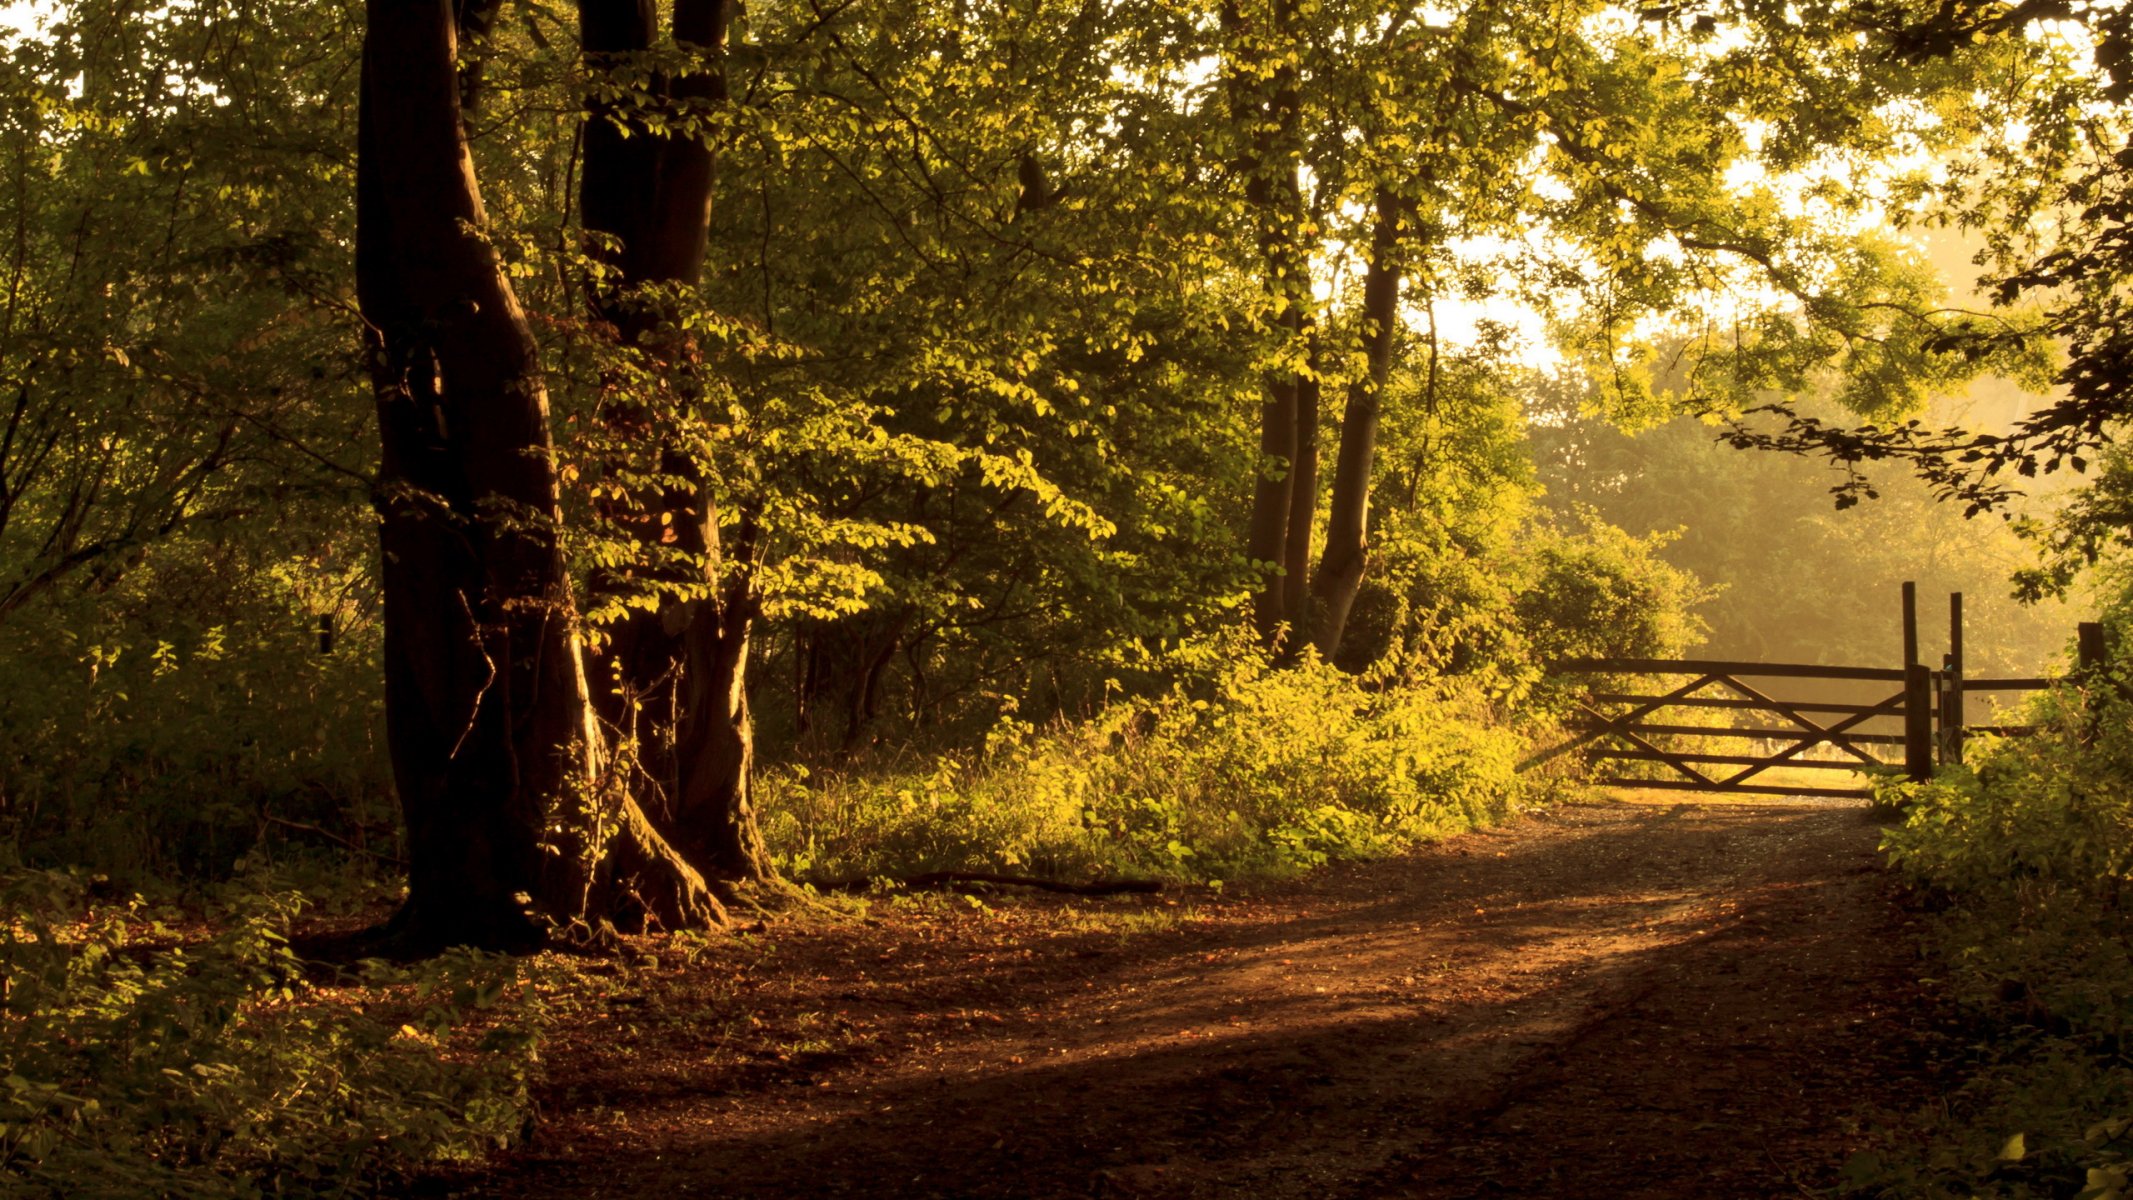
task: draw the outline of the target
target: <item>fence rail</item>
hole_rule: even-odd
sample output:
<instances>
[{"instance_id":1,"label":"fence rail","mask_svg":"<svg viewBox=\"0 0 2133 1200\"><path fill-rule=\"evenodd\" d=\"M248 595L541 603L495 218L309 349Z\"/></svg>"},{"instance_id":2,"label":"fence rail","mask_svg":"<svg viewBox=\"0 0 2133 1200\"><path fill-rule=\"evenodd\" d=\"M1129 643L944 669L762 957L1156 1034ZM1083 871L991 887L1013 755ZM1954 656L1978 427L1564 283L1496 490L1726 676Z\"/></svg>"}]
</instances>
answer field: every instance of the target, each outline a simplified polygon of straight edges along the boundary
<instances>
[{"instance_id":1,"label":"fence rail","mask_svg":"<svg viewBox=\"0 0 2133 1200\"><path fill-rule=\"evenodd\" d=\"M1903 669L1787 663L1766 663L1688 659L1674 660L1631 658L1584 658L1558 661L1554 667L1566 671L1634 674L1663 673L1735 676L1804 677L1848 680L1903 681Z\"/></svg>"}]
</instances>

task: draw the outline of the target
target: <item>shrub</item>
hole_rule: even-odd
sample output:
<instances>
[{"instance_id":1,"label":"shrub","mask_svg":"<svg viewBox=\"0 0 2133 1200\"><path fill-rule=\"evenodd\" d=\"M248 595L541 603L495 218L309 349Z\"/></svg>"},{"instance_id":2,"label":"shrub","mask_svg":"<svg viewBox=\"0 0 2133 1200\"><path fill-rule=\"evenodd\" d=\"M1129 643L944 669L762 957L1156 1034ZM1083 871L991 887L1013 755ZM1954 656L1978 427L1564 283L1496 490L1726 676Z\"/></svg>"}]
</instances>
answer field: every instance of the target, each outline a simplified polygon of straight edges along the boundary
<instances>
[{"instance_id":1,"label":"shrub","mask_svg":"<svg viewBox=\"0 0 2133 1200\"><path fill-rule=\"evenodd\" d=\"M1366 582L1342 654L1343 665L1359 670L1467 677L1492 688L1502 698L1523 703L1550 660L1584 657L1676 657L1700 642L1707 629L1695 610L1717 593L1659 556L1674 535L1633 536L1584 510L1573 523L1529 516L1499 545L1472 546L1447 531L1410 527L1392 531L1378 552L1384 563Z\"/></svg>"},{"instance_id":2,"label":"shrub","mask_svg":"<svg viewBox=\"0 0 2133 1200\"><path fill-rule=\"evenodd\" d=\"M1893 866L1941 908L1935 938L1955 998L1972 1023L1986 1031L1978 1069L1951 1111L1928 1120L1925 1144L1893 1159L1863 1159L1849 1172L1853 1193L1881 1196L2068 1197L2097 1200L2127 1196L2133 1121L2133 1066L2123 1057L2133 1023L2133 927L2124 904L2133 870L2133 708L2110 681L2091 691L2065 688L2034 701L2030 717L2043 725L2036 736L1981 744L1972 770L1945 771L1930 784L1886 784L1882 801L1903 813L1883 842Z\"/></svg>"},{"instance_id":3,"label":"shrub","mask_svg":"<svg viewBox=\"0 0 2133 1200\"><path fill-rule=\"evenodd\" d=\"M0 1195L68 1197L287 1197L365 1193L422 1164L478 1156L517 1137L527 1117L534 1009L511 961L459 953L407 970L369 964L358 988L324 988L306 984L283 931L298 902L290 895L250 897L216 922L226 930L198 948L153 945L170 937L139 904L90 905L77 876L40 874L15 877L3 893L9 918L0 940L7 995L0 1016Z\"/></svg>"},{"instance_id":4,"label":"shrub","mask_svg":"<svg viewBox=\"0 0 2133 1200\"><path fill-rule=\"evenodd\" d=\"M336 573L305 561L181 539L155 550L116 579L93 591L54 590L0 622L0 770L0 866L83 867L142 883L159 878L220 879L264 837L283 835L321 847L395 826L384 747L376 614L347 597L370 594L360 565ZM315 627L320 614L336 615L340 642L332 654L317 653Z\"/></svg>"},{"instance_id":5,"label":"shrub","mask_svg":"<svg viewBox=\"0 0 2133 1200\"><path fill-rule=\"evenodd\" d=\"M1094 719L1035 728L1009 717L978 753L943 756L925 770L773 775L765 786L766 834L787 870L819 878L956 869L1011 870L1063 875L1140 872L1200 881L1290 872L1338 858L1376 854L1500 818L1521 793L1515 766L1521 746L1473 689L1454 684L1376 689L1316 660L1276 671L1258 653L1231 644L1198 677L1154 698L1115 702Z\"/></svg>"},{"instance_id":6,"label":"shrub","mask_svg":"<svg viewBox=\"0 0 2133 1200\"><path fill-rule=\"evenodd\" d=\"M1605 523L1589 510L1579 513L1582 527L1574 532L1544 527L1528 549L1527 582L1514 604L1515 615L1536 656L1543 660L1582 657L1675 658L1702 641L1708 629L1694 610L1717 594L1690 573L1665 562L1658 553L1678 535L1662 533L1639 537Z\"/></svg>"}]
</instances>

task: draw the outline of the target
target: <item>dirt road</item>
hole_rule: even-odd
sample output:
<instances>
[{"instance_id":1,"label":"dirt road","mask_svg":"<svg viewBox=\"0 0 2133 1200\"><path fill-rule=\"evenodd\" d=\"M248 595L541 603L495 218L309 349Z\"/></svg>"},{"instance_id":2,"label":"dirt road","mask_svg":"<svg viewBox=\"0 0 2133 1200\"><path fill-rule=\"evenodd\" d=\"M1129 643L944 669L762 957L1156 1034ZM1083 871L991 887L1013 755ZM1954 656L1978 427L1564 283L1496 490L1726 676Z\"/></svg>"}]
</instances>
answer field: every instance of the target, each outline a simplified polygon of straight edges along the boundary
<instances>
[{"instance_id":1,"label":"dirt road","mask_svg":"<svg viewBox=\"0 0 2133 1200\"><path fill-rule=\"evenodd\" d=\"M477 1190L509 1196L1102 1197L1792 1197L1826 1182L1853 1146L1863 1114L1912 1108L1928 1094L1911 1049L1919 1018L1916 939L1875 865L1876 828L1860 808L1805 801L1695 803L1649 798L1561 808L1393 860L1335 870L1243 897L1102 902L999 901L988 911L956 902L816 928L779 927L621 978L601 1006L569 1018L552 1058L541 1139Z\"/></svg>"}]
</instances>

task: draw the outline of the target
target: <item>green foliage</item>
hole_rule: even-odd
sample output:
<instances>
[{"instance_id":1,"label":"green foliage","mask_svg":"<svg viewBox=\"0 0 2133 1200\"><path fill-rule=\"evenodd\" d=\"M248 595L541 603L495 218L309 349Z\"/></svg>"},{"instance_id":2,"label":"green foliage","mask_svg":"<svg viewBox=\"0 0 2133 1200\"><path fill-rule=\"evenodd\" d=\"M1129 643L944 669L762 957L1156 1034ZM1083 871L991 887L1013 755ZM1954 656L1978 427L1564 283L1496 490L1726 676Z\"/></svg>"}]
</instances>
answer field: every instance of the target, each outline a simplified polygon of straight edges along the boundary
<instances>
[{"instance_id":1,"label":"green foliage","mask_svg":"<svg viewBox=\"0 0 2133 1200\"><path fill-rule=\"evenodd\" d=\"M1536 427L1531 395L1546 378L1499 361L1508 348L1500 342L1471 351L1444 354L1432 348L1427 368L1397 374L1388 393L1398 405L1386 418L1379 486L1383 504L1372 572L1365 580L1341 662L1352 669L1426 678L1444 672L1468 676L1506 696L1521 695L1547 660L1584 656L1669 656L1700 642L1704 627L1695 612L1714 595L1691 574L1667 562L1663 553L1675 536L1658 531L1635 537L1583 507L1554 513L1535 502L1545 497L1532 460L1552 430Z\"/></svg>"},{"instance_id":2,"label":"green foliage","mask_svg":"<svg viewBox=\"0 0 2133 1200\"><path fill-rule=\"evenodd\" d=\"M1574 657L1676 657L1702 641L1706 628L1694 610L1716 592L1699 584L1695 576L1666 562L1658 553L1678 536L1660 533L1639 537L1605 523L1590 511L1581 513L1583 528L1573 534L1545 526L1529 549L1528 581L1513 607L1523 633L1541 662Z\"/></svg>"},{"instance_id":3,"label":"green foliage","mask_svg":"<svg viewBox=\"0 0 2133 1200\"><path fill-rule=\"evenodd\" d=\"M271 526L273 518L364 495L358 455L368 394L353 382L359 330L337 291L352 204L352 174L335 138L352 124L352 90L341 85L354 51L355 7L312 0L274 0L236 5L56 6L43 30L0 44L0 225L9 230L0 272L0 401L6 413L0 452L0 621L58 583L115 577L143 549L184 531Z\"/></svg>"},{"instance_id":4,"label":"green foliage","mask_svg":"<svg viewBox=\"0 0 2133 1200\"><path fill-rule=\"evenodd\" d=\"M2017 1037L1994 1049L1997 1062L1982 1069L1964 1087L1952 1112L1924 1122L1930 1143L1861 1152L1844 1164L1840 1194L1910 1200L2125 1200L2133 1148L2126 1113L2133 1112L2133 1072L2087 1050L2060 1040Z\"/></svg>"},{"instance_id":5,"label":"green foliage","mask_svg":"<svg viewBox=\"0 0 2133 1200\"><path fill-rule=\"evenodd\" d=\"M0 671L12 684L0 694L0 855L13 862L47 866L77 865L139 879L144 875L220 878L264 840L296 839L320 846L375 838L390 856L394 821L376 684L378 631L361 553L352 572L329 565L339 546L321 540L314 554L284 560L269 550L184 536L157 547L95 595L53 594L0 626ZM320 614L335 618L334 653L318 653L315 629Z\"/></svg>"},{"instance_id":6,"label":"green foliage","mask_svg":"<svg viewBox=\"0 0 2133 1200\"><path fill-rule=\"evenodd\" d=\"M2082 909L2098 902L2114 908L2120 888L2133 877L2133 731L2124 702L2075 690L2052 694L2035 705L2046 729L2039 735L1981 746L1975 771L1953 770L1901 797L1906 821L1889 833L1885 844L1893 864L1915 883L1967 898L1989 898L2044 917L2062 909Z\"/></svg>"},{"instance_id":7,"label":"green foliage","mask_svg":"<svg viewBox=\"0 0 2133 1200\"><path fill-rule=\"evenodd\" d=\"M9 231L0 266L0 678L0 861L220 876L280 821L327 829L323 841L380 823L387 784L380 757L366 457L370 395L359 381L360 330L342 280L354 196L343 134L352 132L358 7L310 0L235 4L30 6L42 25L0 43L0 224ZM317 619L337 619L342 649L329 660L312 654Z\"/></svg>"},{"instance_id":8,"label":"green foliage","mask_svg":"<svg viewBox=\"0 0 2133 1200\"><path fill-rule=\"evenodd\" d=\"M283 932L299 901L291 895L250 896L221 917L222 931L202 944L182 945L139 904L91 903L79 875L19 874L7 883L0 955L7 990L0 1016L0 1196L120 1199L147 1196L230 1198L367 1194L425 1164L478 1157L519 1137L529 1115L527 1089L537 1009L513 962L457 952L410 971L371 963L356 986L310 985Z\"/></svg>"},{"instance_id":9,"label":"green foliage","mask_svg":"<svg viewBox=\"0 0 2133 1200\"><path fill-rule=\"evenodd\" d=\"M765 788L766 836L787 867L804 877L831 878L953 869L1007 870L1066 876L1142 872L1198 882L1291 872L1339 858L1373 855L1488 823L1507 815L1528 786L1513 771L1523 745L1473 689L1455 684L1375 690L1313 659L1276 671L1260 655L1234 640L1204 648L1190 680L1152 698L1116 700L1091 719L1036 727L1005 717L981 754L943 756L925 770L775 776Z\"/></svg>"},{"instance_id":10,"label":"green foliage","mask_svg":"<svg viewBox=\"0 0 2133 1200\"><path fill-rule=\"evenodd\" d=\"M2100 453L2096 473L2048 518L2023 520L2017 529L2036 546L2038 562L2016 573L2017 593L2031 600L2066 597L2085 578L2104 596L2133 596L2129 571L2129 556L2133 556L2133 463L2123 449L2111 446ZM2090 464L2076 458L2077 469L2084 469Z\"/></svg>"},{"instance_id":11,"label":"green foliage","mask_svg":"<svg viewBox=\"0 0 2133 1200\"><path fill-rule=\"evenodd\" d=\"M1704 629L1696 610L1714 594L1690 574L1664 561L1659 552L1673 539L1662 533L1638 538L1588 516L1581 528L1565 529L1544 514L1530 514L1512 529L1517 539L1477 547L1428 537L1428 530L1410 524L1388 547L1384 569L1359 602L1356 663L1376 662L1376 674L1405 678L1452 672L1505 697L1521 697L1549 661L1575 657L1675 657L1701 641Z\"/></svg>"},{"instance_id":12,"label":"green foliage","mask_svg":"<svg viewBox=\"0 0 2133 1200\"><path fill-rule=\"evenodd\" d=\"M1905 814L1883 843L1896 870L1942 903L1936 938L1955 997L1989 1034L1978 1070L1949 1114L1928 1118L1924 1147L1856 1162L1850 1172L1855 1195L2029 1199L2074 1196L2094 1200L2127 1195L2129 1117L2133 1117L2133 1070L2122 1054L2133 1025L2133 925L2125 905L2133 875L2133 710L2115 677L2097 679L2090 690L2067 688L2033 702L2031 716L2044 724L2037 736L1982 745L1973 771L1949 771L1930 784L1892 784L1885 799Z\"/></svg>"},{"instance_id":13,"label":"green foliage","mask_svg":"<svg viewBox=\"0 0 2133 1200\"><path fill-rule=\"evenodd\" d=\"M1714 658L1893 665L1901 653L1895 606L1902 581L1919 583L1922 621L1938 624L1938 598L1948 592L1965 592L1966 659L1972 674L2038 675L2058 655L2065 632L2078 618L2063 604L2020 605L1998 585L2030 560L2030 548L2012 524L1992 519L1965 520L1958 506L1938 504L1924 484L1900 479L1888 481L1878 500L1839 511L1829 493L1843 478L1820 463L1785 454L1743 452L1718 442L1716 425L1683 417L1631 432L1615 427L1597 412L1598 397L1573 377L1548 380L1533 391L1532 451L1548 508L1569 519L1588 511L1633 535L1672 534L1659 557L1723 588L1699 606Z\"/></svg>"}]
</instances>

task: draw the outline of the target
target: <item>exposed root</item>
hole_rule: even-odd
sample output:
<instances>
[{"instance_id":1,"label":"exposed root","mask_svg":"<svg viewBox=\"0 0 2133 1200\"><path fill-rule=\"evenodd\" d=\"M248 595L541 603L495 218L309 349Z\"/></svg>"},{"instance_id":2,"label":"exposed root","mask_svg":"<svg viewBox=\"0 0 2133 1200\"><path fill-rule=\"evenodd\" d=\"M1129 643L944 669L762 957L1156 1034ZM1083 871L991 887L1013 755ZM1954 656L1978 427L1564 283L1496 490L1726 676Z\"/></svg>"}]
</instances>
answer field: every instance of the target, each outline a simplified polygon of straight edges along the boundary
<instances>
[{"instance_id":1,"label":"exposed root","mask_svg":"<svg viewBox=\"0 0 2133 1200\"><path fill-rule=\"evenodd\" d=\"M659 928L669 930L723 926L730 921L725 906L705 878L666 841L633 802L625 802L619 815L619 828L610 839L588 907L590 917L607 919L622 929Z\"/></svg>"}]
</instances>

